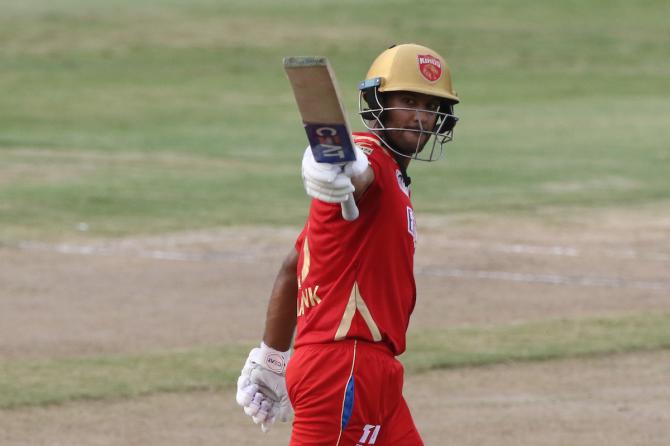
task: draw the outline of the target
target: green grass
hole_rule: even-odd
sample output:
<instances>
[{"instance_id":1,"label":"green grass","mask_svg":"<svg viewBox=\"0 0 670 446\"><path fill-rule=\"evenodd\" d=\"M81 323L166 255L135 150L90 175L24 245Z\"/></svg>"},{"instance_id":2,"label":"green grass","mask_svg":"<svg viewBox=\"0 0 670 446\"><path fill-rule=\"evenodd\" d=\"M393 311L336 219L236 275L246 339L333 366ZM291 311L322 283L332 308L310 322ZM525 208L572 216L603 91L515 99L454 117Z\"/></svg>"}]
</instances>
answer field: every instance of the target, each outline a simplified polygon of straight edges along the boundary
<instances>
[{"instance_id":1,"label":"green grass","mask_svg":"<svg viewBox=\"0 0 670 446\"><path fill-rule=\"evenodd\" d=\"M670 314L663 313L633 315L617 318L605 318L540 321L508 326L460 328L429 332L418 332L409 339L408 352L402 357L409 370L418 371L488 365L512 362L539 361L577 357L585 358L619 353L665 349L670 348Z\"/></svg>"},{"instance_id":2,"label":"green grass","mask_svg":"<svg viewBox=\"0 0 670 446\"><path fill-rule=\"evenodd\" d=\"M187 350L126 356L59 358L44 360L6 360L0 362L0 408L4 409L65 403L80 400L102 400L132 398L159 393L170 393L220 389L233 387L249 346L231 345L222 348L202 347ZM429 332L417 332L409 338L409 351L401 358L407 369L416 373L433 369L468 367L515 362L539 361L575 357L592 357L638 351L670 349L670 313L633 314L623 317L574 320L550 320L510 326L460 328Z\"/></svg>"},{"instance_id":3,"label":"green grass","mask_svg":"<svg viewBox=\"0 0 670 446\"><path fill-rule=\"evenodd\" d=\"M185 351L149 354L141 356L127 356L64 358L36 361L0 361L0 408L9 409L27 406L40 406L82 400L92 400L134 398L157 393L174 393L221 388L235 382L241 368L240 360L246 357L249 349L227 347L220 349L200 349Z\"/></svg>"},{"instance_id":4,"label":"green grass","mask_svg":"<svg viewBox=\"0 0 670 446\"><path fill-rule=\"evenodd\" d=\"M411 167L418 213L531 212L547 207L627 207L649 202L667 206L670 121L670 59L667 54L669 3L660 1L546 1L512 0L500 4L482 1L284 1L146 0L140 1L30 0L4 3L0 9L0 235L4 239L72 236L78 222L88 222L93 236L116 236L251 223L300 224L306 214L306 201L300 185L298 164L305 139L281 64L282 55L323 54L332 58L354 125L355 88L374 56L391 42L418 41L445 52L452 68L456 87L463 100L455 139L442 162Z\"/></svg>"}]
</instances>

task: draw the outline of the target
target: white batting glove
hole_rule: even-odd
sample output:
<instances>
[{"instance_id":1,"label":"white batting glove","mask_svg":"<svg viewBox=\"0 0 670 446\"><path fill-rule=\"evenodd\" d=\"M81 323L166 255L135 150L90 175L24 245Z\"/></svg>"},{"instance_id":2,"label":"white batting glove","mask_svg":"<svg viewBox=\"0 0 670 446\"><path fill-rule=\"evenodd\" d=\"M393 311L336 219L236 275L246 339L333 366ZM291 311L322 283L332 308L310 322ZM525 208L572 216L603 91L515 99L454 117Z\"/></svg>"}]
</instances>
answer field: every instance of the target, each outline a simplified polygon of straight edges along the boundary
<instances>
[{"instance_id":1,"label":"white batting glove","mask_svg":"<svg viewBox=\"0 0 670 446\"><path fill-rule=\"evenodd\" d=\"M305 189L308 195L319 200L330 203L340 203L348 200L348 195L354 191L354 187L351 181L351 177L359 175L367 169L368 165L368 160L366 155L359 147L355 146L356 156L356 160L352 162L347 163L343 166L336 164L320 163L315 161L310 146L305 150L302 162L302 176Z\"/></svg>"},{"instance_id":2,"label":"white batting glove","mask_svg":"<svg viewBox=\"0 0 670 446\"><path fill-rule=\"evenodd\" d=\"M260 347L251 350L237 383L237 392L236 399L238 404L244 408L245 414L251 416L254 423L261 424L262 432L268 432L277 418L283 422L288 421L292 411L286 388L285 377L286 367L290 356L290 352L280 352L262 343Z\"/></svg>"}]
</instances>

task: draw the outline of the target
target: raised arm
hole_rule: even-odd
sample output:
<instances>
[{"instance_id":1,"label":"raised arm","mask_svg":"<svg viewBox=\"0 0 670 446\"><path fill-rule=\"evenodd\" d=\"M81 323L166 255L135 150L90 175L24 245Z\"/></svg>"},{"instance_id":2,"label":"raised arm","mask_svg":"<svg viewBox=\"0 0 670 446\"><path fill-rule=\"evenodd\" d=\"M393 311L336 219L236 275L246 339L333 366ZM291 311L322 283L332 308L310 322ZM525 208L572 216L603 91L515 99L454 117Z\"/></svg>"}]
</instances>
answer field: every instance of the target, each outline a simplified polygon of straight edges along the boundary
<instances>
[{"instance_id":1,"label":"raised arm","mask_svg":"<svg viewBox=\"0 0 670 446\"><path fill-rule=\"evenodd\" d=\"M353 191L355 200L359 200L360 198L365 192L370 185L371 185L375 178L373 169L369 165L365 170L356 176L352 176L351 180L355 190Z\"/></svg>"}]
</instances>

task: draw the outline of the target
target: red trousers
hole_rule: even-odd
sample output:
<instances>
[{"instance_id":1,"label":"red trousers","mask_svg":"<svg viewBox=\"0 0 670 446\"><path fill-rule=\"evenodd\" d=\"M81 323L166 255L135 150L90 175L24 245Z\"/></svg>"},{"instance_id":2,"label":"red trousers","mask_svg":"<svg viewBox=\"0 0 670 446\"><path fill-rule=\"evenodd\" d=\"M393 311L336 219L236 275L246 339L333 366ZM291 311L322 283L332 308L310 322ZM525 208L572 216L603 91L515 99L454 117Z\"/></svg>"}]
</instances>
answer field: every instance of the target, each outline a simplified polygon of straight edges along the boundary
<instances>
[{"instance_id":1,"label":"red trousers","mask_svg":"<svg viewBox=\"0 0 670 446\"><path fill-rule=\"evenodd\" d=\"M419 446L423 444L402 394L403 380L403 366L383 344L351 340L337 342L308 345L297 348L289 362L286 374L288 392L295 414L290 446L347 446L368 445Z\"/></svg>"}]
</instances>

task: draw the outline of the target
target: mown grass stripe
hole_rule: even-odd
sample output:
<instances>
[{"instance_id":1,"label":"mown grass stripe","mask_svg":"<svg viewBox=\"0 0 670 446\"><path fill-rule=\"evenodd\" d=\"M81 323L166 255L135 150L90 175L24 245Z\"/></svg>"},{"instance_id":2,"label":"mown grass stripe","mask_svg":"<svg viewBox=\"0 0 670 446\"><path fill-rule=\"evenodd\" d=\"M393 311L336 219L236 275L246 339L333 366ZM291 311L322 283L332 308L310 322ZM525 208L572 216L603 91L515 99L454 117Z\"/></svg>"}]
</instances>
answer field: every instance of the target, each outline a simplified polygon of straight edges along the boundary
<instances>
[{"instance_id":1,"label":"mown grass stripe","mask_svg":"<svg viewBox=\"0 0 670 446\"><path fill-rule=\"evenodd\" d=\"M134 355L99 357L57 358L45 360L6 360L0 362L0 408L6 409L64 403L82 400L105 400L134 398L150 394L186 392L207 389L214 390L233 386L250 346L231 345L218 348L198 348L190 350ZM665 349L670 348L670 313L648 313L622 317L574 320L553 320L506 326L457 328L411 334L409 341L409 351L401 358L408 370L415 373L432 369L467 367L522 361L540 361L573 357L592 357L618 353Z\"/></svg>"},{"instance_id":2,"label":"mown grass stripe","mask_svg":"<svg viewBox=\"0 0 670 446\"><path fill-rule=\"evenodd\" d=\"M200 348L191 350L133 355L123 355L104 357L57 358L45 360L17 360L0 362L0 408L10 408L56 404L79 400L120 399L158 393L170 393L219 388L233 383L248 351L246 347L229 347L220 348Z\"/></svg>"},{"instance_id":3,"label":"mown grass stripe","mask_svg":"<svg viewBox=\"0 0 670 446\"><path fill-rule=\"evenodd\" d=\"M639 351L666 349L670 348L670 313L659 312L630 315L625 317L542 321L505 326L460 328L429 332L424 331L410 337L408 351L403 357L403 361L409 370L417 372L425 370L487 365L507 362L540 361L573 357L593 357L611 354Z\"/></svg>"}]
</instances>

